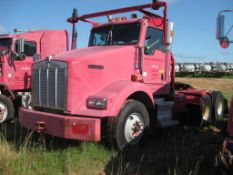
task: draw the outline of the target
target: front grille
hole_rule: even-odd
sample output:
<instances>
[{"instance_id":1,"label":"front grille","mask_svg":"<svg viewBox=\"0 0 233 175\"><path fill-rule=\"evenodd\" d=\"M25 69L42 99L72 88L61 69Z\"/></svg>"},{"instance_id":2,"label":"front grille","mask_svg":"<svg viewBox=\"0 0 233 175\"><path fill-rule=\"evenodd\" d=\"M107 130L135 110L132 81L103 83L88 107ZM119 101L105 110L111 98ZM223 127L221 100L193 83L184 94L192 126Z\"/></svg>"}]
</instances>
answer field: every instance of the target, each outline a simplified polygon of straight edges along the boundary
<instances>
[{"instance_id":1,"label":"front grille","mask_svg":"<svg viewBox=\"0 0 233 175\"><path fill-rule=\"evenodd\" d=\"M67 64L63 62L56 61L52 61L48 63L47 61L43 61L33 65L32 78L32 93L33 107L36 108L40 109L41 107L55 109L62 110L66 110L67 108Z\"/></svg>"}]
</instances>

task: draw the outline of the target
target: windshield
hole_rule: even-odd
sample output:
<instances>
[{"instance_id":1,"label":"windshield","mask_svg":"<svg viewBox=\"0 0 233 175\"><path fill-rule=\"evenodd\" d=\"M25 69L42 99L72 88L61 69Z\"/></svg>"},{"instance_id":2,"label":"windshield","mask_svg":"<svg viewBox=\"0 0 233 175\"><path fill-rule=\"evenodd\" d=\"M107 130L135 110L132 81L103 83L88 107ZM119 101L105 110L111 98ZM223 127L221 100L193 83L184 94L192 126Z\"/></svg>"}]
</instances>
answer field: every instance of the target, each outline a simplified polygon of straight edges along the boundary
<instances>
[{"instance_id":1,"label":"windshield","mask_svg":"<svg viewBox=\"0 0 233 175\"><path fill-rule=\"evenodd\" d=\"M12 39L8 38L1 38L0 41L0 46L1 48L4 47L9 49L11 46Z\"/></svg>"},{"instance_id":2,"label":"windshield","mask_svg":"<svg viewBox=\"0 0 233 175\"><path fill-rule=\"evenodd\" d=\"M93 28L91 32L89 43L89 46L97 46L116 45L129 45L138 43L140 31L140 23L132 23L128 24L121 24L113 25L97 28Z\"/></svg>"}]
</instances>

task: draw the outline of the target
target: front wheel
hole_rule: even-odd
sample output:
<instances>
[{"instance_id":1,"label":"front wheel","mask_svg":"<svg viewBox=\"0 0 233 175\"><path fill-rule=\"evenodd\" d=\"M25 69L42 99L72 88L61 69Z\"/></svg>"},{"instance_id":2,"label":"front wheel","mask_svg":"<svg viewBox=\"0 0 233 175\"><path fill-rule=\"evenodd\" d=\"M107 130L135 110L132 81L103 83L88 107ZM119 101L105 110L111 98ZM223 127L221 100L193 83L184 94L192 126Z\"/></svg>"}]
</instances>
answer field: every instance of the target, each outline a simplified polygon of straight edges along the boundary
<instances>
[{"instance_id":1,"label":"front wheel","mask_svg":"<svg viewBox=\"0 0 233 175\"><path fill-rule=\"evenodd\" d=\"M14 106L11 100L7 97L3 95L0 95L0 123L2 123L6 122L10 120L14 117Z\"/></svg>"},{"instance_id":2,"label":"front wheel","mask_svg":"<svg viewBox=\"0 0 233 175\"><path fill-rule=\"evenodd\" d=\"M145 129L146 131L149 125L149 116L148 112L146 108L141 102L134 100L127 100L125 104L120 113L117 119L115 129L115 138L116 144L119 150L123 150L124 147L128 145L134 145L139 143L142 139L142 138L145 134Z\"/></svg>"}]
</instances>

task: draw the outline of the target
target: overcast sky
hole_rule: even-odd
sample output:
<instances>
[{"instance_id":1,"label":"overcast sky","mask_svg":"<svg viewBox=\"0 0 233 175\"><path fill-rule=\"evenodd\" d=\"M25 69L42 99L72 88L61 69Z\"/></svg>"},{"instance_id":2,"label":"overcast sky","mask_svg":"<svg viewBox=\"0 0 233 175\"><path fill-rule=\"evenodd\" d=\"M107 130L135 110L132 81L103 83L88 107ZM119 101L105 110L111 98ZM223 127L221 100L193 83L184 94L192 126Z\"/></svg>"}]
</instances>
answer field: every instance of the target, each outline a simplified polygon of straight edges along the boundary
<instances>
[{"instance_id":1,"label":"overcast sky","mask_svg":"<svg viewBox=\"0 0 233 175\"><path fill-rule=\"evenodd\" d=\"M227 49L221 49L215 37L217 13L222 10L229 9L233 9L233 0L168 0L169 4L169 19L175 22L175 35L174 42L172 49L178 61L184 61L188 62L193 61L197 62L212 61L222 61L233 62L233 46L231 46ZM31 30L42 29L67 29L71 34L71 26L66 21L67 18L71 16L72 9L77 7L79 15L94 12L142 4L149 3L152 1L148 0L71 0L58 0L54 1L42 0L39 1L35 0L1 0L0 7L0 33L13 33L13 29L16 28L23 30L33 29ZM78 43L78 47L83 47L87 46L89 35L90 25L80 22L77 27L79 36ZM233 14L228 14L226 20L228 29L233 23ZM233 41L233 30L229 35ZM107 18L101 18L96 21L103 21Z\"/></svg>"}]
</instances>

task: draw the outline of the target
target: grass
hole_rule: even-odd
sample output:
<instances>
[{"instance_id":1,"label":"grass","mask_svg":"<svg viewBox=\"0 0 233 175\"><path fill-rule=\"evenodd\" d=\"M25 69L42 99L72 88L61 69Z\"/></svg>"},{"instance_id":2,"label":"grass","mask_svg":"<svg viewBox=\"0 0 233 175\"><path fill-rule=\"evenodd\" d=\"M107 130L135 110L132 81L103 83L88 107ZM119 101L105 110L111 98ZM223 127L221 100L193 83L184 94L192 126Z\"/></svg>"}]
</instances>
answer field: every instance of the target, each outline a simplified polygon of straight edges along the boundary
<instances>
[{"instance_id":1,"label":"grass","mask_svg":"<svg viewBox=\"0 0 233 175\"><path fill-rule=\"evenodd\" d=\"M202 128L198 126L184 125L158 130L155 136L151 137L143 144L138 147L133 147L123 152L118 152L105 147L101 144L85 142L71 141L39 135L34 133L33 134L24 130L17 124L1 125L2 130L0 138L0 175L90 175L97 175L116 174L120 175L135 174L139 175L143 174L152 175L156 174L160 175L200 175L213 174L215 170L214 167L214 158L218 147L225 137L225 128L226 123L223 120L217 127L213 126L206 126ZM209 79L197 78L178 78L176 80L192 84L195 88L200 88L221 90L229 100L233 94L232 90L233 84L233 79Z\"/></svg>"},{"instance_id":2,"label":"grass","mask_svg":"<svg viewBox=\"0 0 233 175\"><path fill-rule=\"evenodd\" d=\"M182 175L192 174L193 175L198 173L205 174L213 170L213 166L214 154L209 150L218 148L217 147L221 141L221 139L212 139L216 136L209 133L205 131L198 128L192 128L177 127L163 130L162 130L156 138L149 140L147 144L143 146L139 149L132 149L127 151L123 156L123 164L116 164L117 170L113 171L119 173L119 167L123 166L120 172L124 172L126 174L146 174L150 175L157 174L168 174L173 175L177 174ZM120 156L114 158L117 162L123 155L118 155ZM138 168L140 164L140 168Z\"/></svg>"},{"instance_id":3,"label":"grass","mask_svg":"<svg viewBox=\"0 0 233 175\"><path fill-rule=\"evenodd\" d=\"M177 72L176 77L191 78L228 78L232 79L233 78L233 74L215 73L217 74L211 73L196 73L198 74L190 73L184 73L180 74L178 73Z\"/></svg>"},{"instance_id":4,"label":"grass","mask_svg":"<svg viewBox=\"0 0 233 175\"><path fill-rule=\"evenodd\" d=\"M69 175L98 174L102 171L104 166L111 158L109 155L114 154L114 151L111 152L103 147L102 145L95 143L88 143L84 142L80 144L76 142L67 142L67 143L63 140L52 141L52 138L50 138L45 141L43 136L39 136L35 134L30 142L30 145L27 141L27 145L23 143L21 144L19 149L16 149L16 143L10 141L2 138L0 141L0 174L7 175L32 175L36 174L41 175ZM56 146L47 147L44 143L53 141ZM28 135L23 139L28 139Z\"/></svg>"}]
</instances>

